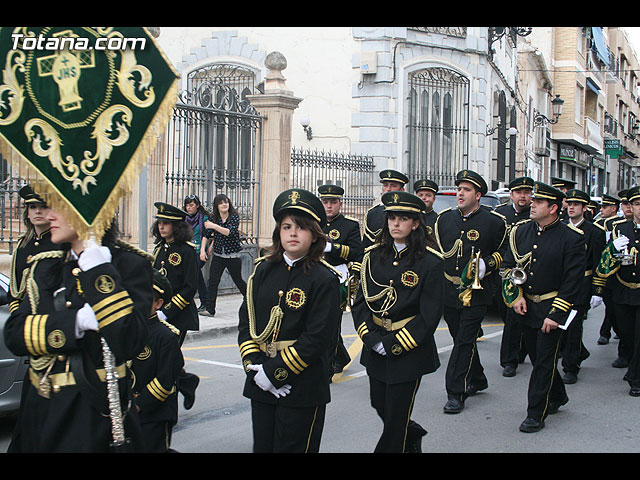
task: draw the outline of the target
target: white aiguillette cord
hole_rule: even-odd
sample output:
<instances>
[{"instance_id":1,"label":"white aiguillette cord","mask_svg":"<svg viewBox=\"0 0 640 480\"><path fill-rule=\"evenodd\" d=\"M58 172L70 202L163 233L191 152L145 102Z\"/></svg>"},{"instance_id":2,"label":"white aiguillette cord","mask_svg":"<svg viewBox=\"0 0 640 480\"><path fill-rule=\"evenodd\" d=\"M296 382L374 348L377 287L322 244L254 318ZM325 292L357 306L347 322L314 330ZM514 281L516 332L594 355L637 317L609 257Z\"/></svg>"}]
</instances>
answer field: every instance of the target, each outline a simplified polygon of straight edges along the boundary
<instances>
[{"instance_id":1,"label":"white aiguillette cord","mask_svg":"<svg viewBox=\"0 0 640 480\"><path fill-rule=\"evenodd\" d=\"M113 446L118 447L123 445L126 442L124 429L120 398L117 372L116 370L115 357L111 351L105 338L101 335L100 337L102 346L104 364L106 376L107 394L112 428ZM92 231L89 239L84 242L85 249L91 247L98 246L95 237L95 233Z\"/></svg>"}]
</instances>

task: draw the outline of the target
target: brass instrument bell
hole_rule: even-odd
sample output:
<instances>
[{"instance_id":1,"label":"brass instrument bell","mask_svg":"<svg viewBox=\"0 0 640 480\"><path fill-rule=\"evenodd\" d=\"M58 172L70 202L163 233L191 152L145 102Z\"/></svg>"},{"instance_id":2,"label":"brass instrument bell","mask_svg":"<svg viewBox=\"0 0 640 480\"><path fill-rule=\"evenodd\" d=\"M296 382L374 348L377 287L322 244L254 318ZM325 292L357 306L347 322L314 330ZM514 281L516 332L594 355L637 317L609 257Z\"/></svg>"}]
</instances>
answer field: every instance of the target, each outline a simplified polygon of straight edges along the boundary
<instances>
[{"instance_id":1,"label":"brass instrument bell","mask_svg":"<svg viewBox=\"0 0 640 480\"><path fill-rule=\"evenodd\" d=\"M481 252L479 251L474 255L474 247L472 247L471 262L473 262L472 264L474 279L470 289L475 290L479 290L483 289L482 284L481 286L479 275L479 264Z\"/></svg>"}]
</instances>

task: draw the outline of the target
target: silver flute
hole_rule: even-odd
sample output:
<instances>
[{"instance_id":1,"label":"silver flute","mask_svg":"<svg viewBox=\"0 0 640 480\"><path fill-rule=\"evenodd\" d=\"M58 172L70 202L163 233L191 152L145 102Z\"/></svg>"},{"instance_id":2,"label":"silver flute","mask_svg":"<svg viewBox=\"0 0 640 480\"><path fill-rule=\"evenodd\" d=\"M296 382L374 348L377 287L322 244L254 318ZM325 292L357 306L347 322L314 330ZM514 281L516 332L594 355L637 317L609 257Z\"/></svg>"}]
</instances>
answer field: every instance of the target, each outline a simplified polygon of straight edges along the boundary
<instances>
[{"instance_id":1,"label":"silver flute","mask_svg":"<svg viewBox=\"0 0 640 480\"><path fill-rule=\"evenodd\" d=\"M122 446L125 442L125 435L123 421L123 417L120 402L118 379L115 362L115 358L103 336L101 338L104 361L110 416L112 427L113 445L117 447Z\"/></svg>"}]
</instances>

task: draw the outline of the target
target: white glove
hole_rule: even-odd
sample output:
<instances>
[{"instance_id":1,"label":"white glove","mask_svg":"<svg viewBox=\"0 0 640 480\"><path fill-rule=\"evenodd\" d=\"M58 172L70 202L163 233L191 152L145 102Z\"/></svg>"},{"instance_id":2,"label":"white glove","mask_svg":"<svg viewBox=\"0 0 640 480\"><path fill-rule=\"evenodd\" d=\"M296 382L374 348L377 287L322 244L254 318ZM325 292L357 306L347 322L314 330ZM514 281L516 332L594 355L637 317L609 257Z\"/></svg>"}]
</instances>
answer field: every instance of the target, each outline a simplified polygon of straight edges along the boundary
<instances>
[{"instance_id":1,"label":"white glove","mask_svg":"<svg viewBox=\"0 0 640 480\"><path fill-rule=\"evenodd\" d=\"M386 352L383 345L381 341L377 343L372 347L374 351L380 355L385 356L386 356Z\"/></svg>"},{"instance_id":2,"label":"white glove","mask_svg":"<svg viewBox=\"0 0 640 480\"><path fill-rule=\"evenodd\" d=\"M330 252L332 249L333 245L332 243L327 241L325 247L324 252Z\"/></svg>"},{"instance_id":3,"label":"white glove","mask_svg":"<svg viewBox=\"0 0 640 480\"><path fill-rule=\"evenodd\" d=\"M486 273L486 266L484 261L481 257L479 260L478 266L479 272L478 272L480 280L481 279L483 279Z\"/></svg>"},{"instance_id":4,"label":"white glove","mask_svg":"<svg viewBox=\"0 0 640 480\"><path fill-rule=\"evenodd\" d=\"M272 393L276 398L284 397L290 393L291 386L287 384L278 389L272 384L264 372L262 365L248 365L246 369L258 372L254 377L254 381L258 387L265 391Z\"/></svg>"},{"instance_id":5,"label":"white glove","mask_svg":"<svg viewBox=\"0 0 640 480\"><path fill-rule=\"evenodd\" d=\"M600 296L594 296L596 295L592 296L590 302L590 306L591 308L595 308L602 304L603 302L603 298Z\"/></svg>"},{"instance_id":6,"label":"white glove","mask_svg":"<svg viewBox=\"0 0 640 480\"><path fill-rule=\"evenodd\" d=\"M84 271L90 270L92 268L101 264L110 262L112 257L108 247L100 246L93 240L89 240L86 247L78 259L78 266Z\"/></svg>"},{"instance_id":7,"label":"white glove","mask_svg":"<svg viewBox=\"0 0 640 480\"><path fill-rule=\"evenodd\" d=\"M160 318L162 320L167 321L168 319L168 318L164 312L160 310L158 310L157 313L158 318Z\"/></svg>"},{"instance_id":8,"label":"white glove","mask_svg":"<svg viewBox=\"0 0 640 480\"><path fill-rule=\"evenodd\" d=\"M92 308L88 303L85 303L83 307L79 310L76 315L76 319L75 328L76 338L83 338L85 331L89 330L98 331L98 322L95 313Z\"/></svg>"},{"instance_id":9,"label":"white glove","mask_svg":"<svg viewBox=\"0 0 640 480\"><path fill-rule=\"evenodd\" d=\"M613 239L613 244L617 251L621 252L628 245L629 241L628 237L622 235L614 240Z\"/></svg>"}]
</instances>

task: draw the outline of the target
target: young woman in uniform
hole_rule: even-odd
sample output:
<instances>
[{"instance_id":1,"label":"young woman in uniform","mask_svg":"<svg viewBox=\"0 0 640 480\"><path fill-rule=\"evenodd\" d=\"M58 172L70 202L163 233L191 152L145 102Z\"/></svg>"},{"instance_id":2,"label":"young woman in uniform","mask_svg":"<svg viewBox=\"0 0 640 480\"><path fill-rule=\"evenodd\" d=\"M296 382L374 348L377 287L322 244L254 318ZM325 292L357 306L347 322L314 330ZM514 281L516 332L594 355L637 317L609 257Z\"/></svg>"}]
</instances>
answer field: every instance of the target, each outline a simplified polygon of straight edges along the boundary
<instances>
[{"instance_id":1,"label":"young woman in uniform","mask_svg":"<svg viewBox=\"0 0 640 480\"><path fill-rule=\"evenodd\" d=\"M331 349L335 347L339 316L339 274L322 259L326 240L320 226L326 219L324 208L319 198L310 192L300 189L291 189L280 194L275 201L273 212L276 223L272 238L273 244L267 256L257 259L255 269L248 281L247 293L239 314L239 345L244 367L247 374L243 394L251 400L254 452L319 452L326 405L330 400L329 381L328 375Z\"/></svg>"},{"instance_id":2,"label":"young woman in uniform","mask_svg":"<svg viewBox=\"0 0 640 480\"><path fill-rule=\"evenodd\" d=\"M361 286L352 309L355 328L364 345L360 361L366 368L370 383L370 396L372 405L383 422L383 430L374 452L421 452L421 438L427 433L418 423L409 420L422 376L435 371L440 365L434 335L442 313L443 293L443 261L432 235L427 233L422 215L426 205L417 197L407 192L387 192L381 197L386 211L386 221L374 244L364 254L361 271Z\"/></svg>"},{"instance_id":3,"label":"young woman in uniform","mask_svg":"<svg viewBox=\"0 0 640 480\"><path fill-rule=\"evenodd\" d=\"M113 437L110 405L108 401L104 355L101 337L105 339L114 358L126 444L122 445L126 450L145 451L138 417L132 403L131 379L126 361L135 357L144 347L147 335L146 322L153 300L151 257L117 239L117 228L113 223L103 237L101 247L94 242L85 243L60 213L50 208L47 217L50 222L51 239L59 249L42 253L31 257L25 296L6 323L4 333L6 345L16 355L29 357L29 369L25 379L20 413L8 452L110 452Z\"/></svg>"}]
</instances>

